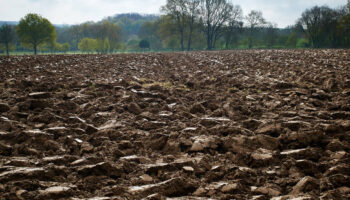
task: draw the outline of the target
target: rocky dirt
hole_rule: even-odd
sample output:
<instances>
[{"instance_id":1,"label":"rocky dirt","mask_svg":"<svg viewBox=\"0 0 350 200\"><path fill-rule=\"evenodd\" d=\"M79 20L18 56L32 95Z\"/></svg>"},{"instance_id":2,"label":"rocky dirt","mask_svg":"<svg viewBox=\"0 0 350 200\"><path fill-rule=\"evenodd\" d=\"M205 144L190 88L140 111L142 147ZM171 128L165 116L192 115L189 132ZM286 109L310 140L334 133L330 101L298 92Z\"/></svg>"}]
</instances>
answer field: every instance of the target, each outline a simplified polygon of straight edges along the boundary
<instances>
[{"instance_id":1,"label":"rocky dirt","mask_svg":"<svg viewBox=\"0 0 350 200\"><path fill-rule=\"evenodd\" d=\"M246 199L259 200L272 199L277 200L350 199L350 50L254 50L244 51L109 55L73 55L0 57L0 199L89 199L93 200L122 199Z\"/></svg>"}]
</instances>

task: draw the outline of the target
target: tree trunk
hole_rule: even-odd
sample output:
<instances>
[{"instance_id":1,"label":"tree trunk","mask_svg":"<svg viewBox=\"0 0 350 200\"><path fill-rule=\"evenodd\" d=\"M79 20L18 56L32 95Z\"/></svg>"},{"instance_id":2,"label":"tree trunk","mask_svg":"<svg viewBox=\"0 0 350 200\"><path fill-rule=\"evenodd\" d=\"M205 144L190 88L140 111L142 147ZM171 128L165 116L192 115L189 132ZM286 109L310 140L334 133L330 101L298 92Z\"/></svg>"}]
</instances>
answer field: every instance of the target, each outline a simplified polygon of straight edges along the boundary
<instances>
[{"instance_id":1,"label":"tree trunk","mask_svg":"<svg viewBox=\"0 0 350 200\"><path fill-rule=\"evenodd\" d=\"M7 41L5 45L6 47L6 53L8 57L9 55L9 45Z\"/></svg>"},{"instance_id":2,"label":"tree trunk","mask_svg":"<svg viewBox=\"0 0 350 200\"><path fill-rule=\"evenodd\" d=\"M36 43L33 45L34 49L34 55L37 55L37 44Z\"/></svg>"},{"instance_id":3,"label":"tree trunk","mask_svg":"<svg viewBox=\"0 0 350 200\"><path fill-rule=\"evenodd\" d=\"M184 34L182 29L181 31L181 35L180 39L181 47L181 51L184 51Z\"/></svg>"},{"instance_id":4,"label":"tree trunk","mask_svg":"<svg viewBox=\"0 0 350 200\"><path fill-rule=\"evenodd\" d=\"M207 47L208 45L207 49L210 50L211 50L211 44L209 36L208 35L207 42Z\"/></svg>"},{"instance_id":5,"label":"tree trunk","mask_svg":"<svg viewBox=\"0 0 350 200\"><path fill-rule=\"evenodd\" d=\"M211 50L211 47L210 42L211 44L210 39L210 22L209 21L205 22L207 23L206 38L207 36L207 50Z\"/></svg>"},{"instance_id":6,"label":"tree trunk","mask_svg":"<svg viewBox=\"0 0 350 200\"><path fill-rule=\"evenodd\" d=\"M193 30L193 26L191 23L190 28L190 30L188 42L187 49L189 52L191 49L192 38Z\"/></svg>"},{"instance_id":7,"label":"tree trunk","mask_svg":"<svg viewBox=\"0 0 350 200\"><path fill-rule=\"evenodd\" d=\"M216 35L213 29L212 32L210 34L210 44L211 50L215 49L216 37Z\"/></svg>"},{"instance_id":8,"label":"tree trunk","mask_svg":"<svg viewBox=\"0 0 350 200\"><path fill-rule=\"evenodd\" d=\"M248 40L249 40L248 43L248 48L251 49L252 47L252 37L250 36Z\"/></svg>"},{"instance_id":9,"label":"tree trunk","mask_svg":"<svg viewBox=\"0 0 350 200\"><path fill-rule=\"evenodd\" d=\"M228 37L225 42L225 49L229 49L229 42L230 44Z\"/></svg>"},{"instance_id":10,"label":"tree trunk","mask_svg":"<svg viewBox=\"0 0 350 200\"><path fill-rule=\"evenodd\" d=\"M249 28L251 29L250 31L249 42L249 46L248 44L250 50L253 46L253 27Z\"/></svg>"},{"instance_id":11,"label":"tree trunk","mask_svg":"<svg viewBox=\"0 0 350 200\"><path fill-rule=\"evenodd\" d=\"M216 42L218 38L217 39L218 35L216 33L214 36L213 34L212 47L214 50L216 47Z\"/></svg>"},{"instance_id":12,"label":"tree trunk","mask_svg":"<svg viewBox=\"0 0 350 200\"><path fill-rule=\"evenodd\" d=\"M227 49L229 49L230 44L231 44L233 39L232 38L232 37L234 33L234 29L231 25L231 27L229 27L228 35L226 36L225 47Z\"/></svg>"},{"instance_id":13,"label":"tree trunk","mask_svg":"<svg viewBox=\"0 0 350 200\"><path fill-rule=\"evenodd\" d=\"M212 49L211 42L210 27L208 27L207 34L207 46L208 50L211 50Z\"/></svg>"},{"instance_id":14,"label":"tree trunk","mask_svg":"<svg viewBox=\"0 0 350 200\"><path fill-rule=\"evenodd\" d=\"M179 29L180 35L180 41L181 51L184 51L184 27L181 21L181 19L179 15L177 15L178 31Z\"/></svg>"},{"instance_id":15,"label":"tree trunk","mask_svg":"<svg viewBox=\"0 0 350 200\"><path fill-rule=\"evenodd\" d=\"M192 37L192 33L190 33L188 41L187 50L190 51L191 49Z\"/></svg>"}]
</instances>

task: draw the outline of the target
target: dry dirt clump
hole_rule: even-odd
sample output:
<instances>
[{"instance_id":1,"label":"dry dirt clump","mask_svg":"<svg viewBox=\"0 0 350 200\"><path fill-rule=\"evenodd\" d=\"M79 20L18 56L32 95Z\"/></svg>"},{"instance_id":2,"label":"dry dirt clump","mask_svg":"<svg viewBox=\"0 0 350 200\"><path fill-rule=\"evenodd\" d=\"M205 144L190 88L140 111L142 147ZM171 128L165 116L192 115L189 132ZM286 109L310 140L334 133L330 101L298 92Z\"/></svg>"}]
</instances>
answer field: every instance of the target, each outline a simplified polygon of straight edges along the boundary
<instances>
[{"instance_id":1,"label":"dry dirt clump","mask_svg":"<svg viewBox=\"0 0 350 200\"><path fill-rule=\"evenodd\" d=\"M118 199L233 199L275 200L300 199L350 199L350 50L252 50L243 51L108 55L71 55L0 57L0 199L93 199L97 200Z\"/></svg>"}]
</instances>

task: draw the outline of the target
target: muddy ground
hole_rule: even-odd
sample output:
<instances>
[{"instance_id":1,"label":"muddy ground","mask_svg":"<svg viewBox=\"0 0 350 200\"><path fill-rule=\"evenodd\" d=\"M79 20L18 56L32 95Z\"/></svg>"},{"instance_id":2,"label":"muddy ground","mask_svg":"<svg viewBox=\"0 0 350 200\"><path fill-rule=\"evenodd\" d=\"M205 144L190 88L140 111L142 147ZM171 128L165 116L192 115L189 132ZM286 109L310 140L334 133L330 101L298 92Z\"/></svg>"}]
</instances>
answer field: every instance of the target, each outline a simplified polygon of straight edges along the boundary
<instances>
[{"instance_id":1,"label":"muddy ground","mask_svg":"<svg viewBox=\"0 0 350 200\"><path fill-rule=\"evenodd\" d=\"M0 57L0 199L70 199L74 200L83 199L235 199L273 200L350 199L350 50L254 50L242 51L143 54L107 55L71 55Z\"/></svg>"}]
</instances>

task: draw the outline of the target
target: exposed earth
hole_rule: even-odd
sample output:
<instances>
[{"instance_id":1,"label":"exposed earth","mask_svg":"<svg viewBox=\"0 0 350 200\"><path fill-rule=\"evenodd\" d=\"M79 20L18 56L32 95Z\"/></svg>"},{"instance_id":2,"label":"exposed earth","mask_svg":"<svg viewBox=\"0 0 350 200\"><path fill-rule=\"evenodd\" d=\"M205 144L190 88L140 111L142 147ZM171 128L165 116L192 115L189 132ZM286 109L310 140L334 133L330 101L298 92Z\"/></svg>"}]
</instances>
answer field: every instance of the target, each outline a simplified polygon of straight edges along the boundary
<instances>
[{"instance_id":1,"label":"exposed earth","mask_svg":"<svg viewBox=\"0 0 350 200\"><path fill-rule=\"evenodd\" d=\"M89 199L93 200L122 199L194 199L226 199L277 200L350 199L350 50L253 50L239 51L109 55L65 55L0 57L0 200L25 199Z\"/></svg>"}]
</instances>

